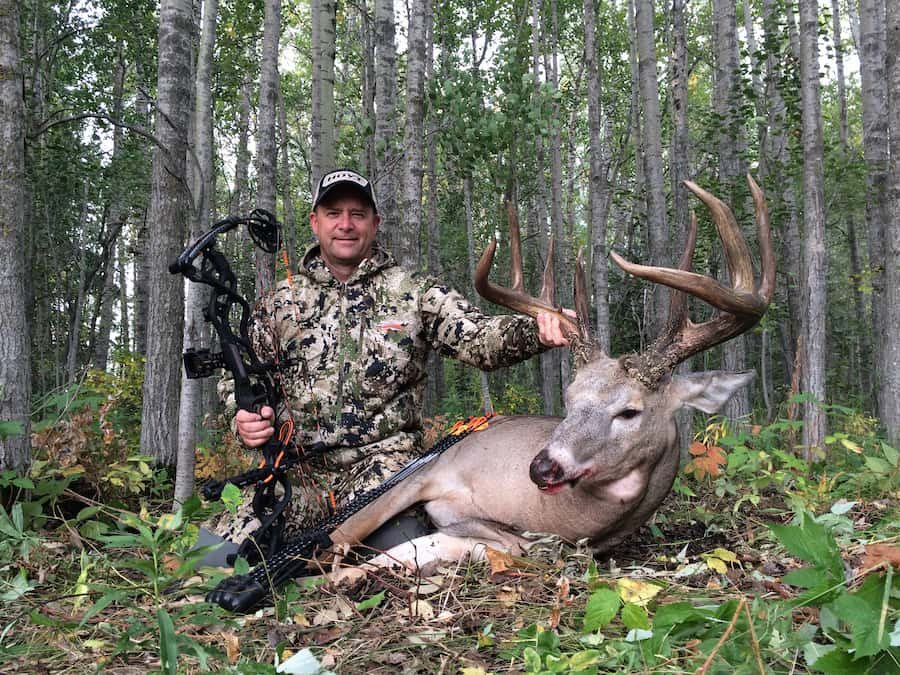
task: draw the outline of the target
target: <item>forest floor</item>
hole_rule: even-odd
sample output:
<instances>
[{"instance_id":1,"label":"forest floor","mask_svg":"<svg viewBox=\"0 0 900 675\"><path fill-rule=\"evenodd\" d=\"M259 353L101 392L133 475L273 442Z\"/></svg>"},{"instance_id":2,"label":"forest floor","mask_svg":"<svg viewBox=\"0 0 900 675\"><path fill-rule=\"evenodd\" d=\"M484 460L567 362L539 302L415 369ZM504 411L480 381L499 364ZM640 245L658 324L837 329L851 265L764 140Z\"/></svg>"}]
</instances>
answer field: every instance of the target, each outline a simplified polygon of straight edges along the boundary
<instances>
[{"instance_id":1,"label":"forest floor","mask_svg":"<svg viewBox=\"0 0 900 675\"><path fill-rule=\"evenodd\" d=\"M151 672L311 673L686 673L900 673L900 484L897 451L873 439L816 470L773 452L761 466L737 464L743 443L723 450L723 464L709 474L683 475L653 520L615 549L594 558L586 548L550 538L538 540L526 558L489 551L484 561L437 565L407 574L380 571L352 584L334 585L312 576L288 584L273 605L246 616L232 615L202 599L223 573L183 562L203 509L182 518L114 508L85 498L71 488L48 497L39 484L0 514L0 611L0 673L138 673ZM6 475L4 490L9 495L15 481Z\"/></svg>"}]
</instances>

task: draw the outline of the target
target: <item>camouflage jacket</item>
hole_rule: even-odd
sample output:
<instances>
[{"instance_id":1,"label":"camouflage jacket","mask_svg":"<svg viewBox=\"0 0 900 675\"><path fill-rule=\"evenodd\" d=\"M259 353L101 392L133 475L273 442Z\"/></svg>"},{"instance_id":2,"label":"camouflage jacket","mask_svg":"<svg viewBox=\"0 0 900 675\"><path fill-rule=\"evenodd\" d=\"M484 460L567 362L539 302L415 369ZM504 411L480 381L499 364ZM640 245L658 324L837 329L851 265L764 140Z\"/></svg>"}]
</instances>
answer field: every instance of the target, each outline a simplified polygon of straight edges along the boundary
<instances>
[{"instance_id":1,"label":"camouflage jacket","mask_svg":"<svg viewBox=\"0 0 900 675\"><path fill-rule=\"evenodd\" d=\"M296 442L306 445L322 442L334 451L327 452L328 462L346 466L374 453L420 450L427 349L431 349L486 371L517 363L542 351L535 320L524 316L486 316L459 293L422 274L409 272L396 264L391 255L376 245L373 256L363 261L346 284L336 280L321 258L318 246L310 247L303 257L299 274L278 284L274 290L262 297L255 307L250 332L254 347L262 360L277 358L283 364L280 377L287 398L278 418L294 417ZM235 412L233 381L225 377L218 387L230 414Z\"/></svg>"}]
</instances>

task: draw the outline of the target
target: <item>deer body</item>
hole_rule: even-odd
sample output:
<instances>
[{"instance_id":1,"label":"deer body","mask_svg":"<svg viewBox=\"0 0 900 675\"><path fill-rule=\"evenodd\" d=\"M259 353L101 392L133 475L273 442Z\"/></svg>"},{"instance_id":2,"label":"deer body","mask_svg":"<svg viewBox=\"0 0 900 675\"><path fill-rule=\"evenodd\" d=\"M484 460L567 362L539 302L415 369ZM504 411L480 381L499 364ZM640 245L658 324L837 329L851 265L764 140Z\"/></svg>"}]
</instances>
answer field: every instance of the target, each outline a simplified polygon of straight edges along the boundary
<instances>
[{"instance_id":1,"label":"deer body","mask_svg":"<svg viewBox=\"0 0 900 675\"><path fill-rule=\"evenodd\" d=\"M345 522L331 536L336 544L357 544L388 519L421 501L440 533L398 547L375 559L375 565L399 561L417 564L436 558L455 558L480 543L513 551L527 547L526 533L552 533L571 541L587 539L596 551L615 547L649 518L669 493L680 462L674 413L686 405L708 413L716 412L735 391L750 382L754 374L715 372L673 375L675 366L691 356L747 330L764 314L774 291L775 267L767 210L761 189L748 177L756 208L762 271L759 283L755 282L749 250L729 207L691 182L685 183L709 208L723 244L732 288L690 270L697 222L691 219L685 250L677 269L633 265L612 252L612 259L626 272L673 288L666 332L644 351L615 359L605 354L590 338L588 303L579 256L575 278L576 321L555 306L551 269L552 245L540 298L524 292L517 217L510 206L511 288L498 287L487 280L496 244L489 245L477 267L475 283L479 293L490 301L533 316L546 311L556 313L567 332L577 363L576 375L565 394L566 418L520 417L494 419L485 431L474 433ZM704 300L719 310L718 316L696 325L688 317L686 293Z\"/></svg>"}]
</instances>

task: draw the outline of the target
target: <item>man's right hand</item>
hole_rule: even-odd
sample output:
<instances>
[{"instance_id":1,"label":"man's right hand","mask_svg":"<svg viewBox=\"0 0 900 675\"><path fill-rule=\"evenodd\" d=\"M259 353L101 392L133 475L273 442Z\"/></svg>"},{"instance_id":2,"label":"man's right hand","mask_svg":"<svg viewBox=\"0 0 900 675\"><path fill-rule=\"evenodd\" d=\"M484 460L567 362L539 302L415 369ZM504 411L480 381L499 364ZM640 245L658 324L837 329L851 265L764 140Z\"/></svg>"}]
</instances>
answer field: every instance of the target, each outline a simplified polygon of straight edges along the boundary
<instances>
[{"instance_id":1,"label":"man's right hand","mask_svg":"<svg viewBox=\"0 0 900 675\"><path fill-rule=\"evenodd\" d=\"M274 432L274 410L269 406L263 406L258 414L242 409L237 411L235 418L238 434L245 445L250 448L254 448L264 445Z\"/></svg>"}]
</instances>

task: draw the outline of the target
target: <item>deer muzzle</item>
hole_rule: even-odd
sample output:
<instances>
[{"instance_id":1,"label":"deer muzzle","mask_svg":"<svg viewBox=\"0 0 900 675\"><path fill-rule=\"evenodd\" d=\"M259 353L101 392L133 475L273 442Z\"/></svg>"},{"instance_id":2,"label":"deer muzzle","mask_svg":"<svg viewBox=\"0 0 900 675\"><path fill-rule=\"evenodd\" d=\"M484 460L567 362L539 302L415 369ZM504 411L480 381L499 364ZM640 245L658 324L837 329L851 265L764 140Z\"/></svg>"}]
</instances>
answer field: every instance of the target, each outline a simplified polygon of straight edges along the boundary
<instances>
[{"instance_id":1,"label":"deer muzzle","mask_svg":"<svg viewBox=\"0 0 900 675\"><path fill-rule=\"evenodd\" d=\"M560 464L549 457L548 449L544 448L535 456L530 465L529 474L531 479L540 489L545 490L553 486L564 482L565 478L565 474Z\"/></svg>"}]
</instances>

